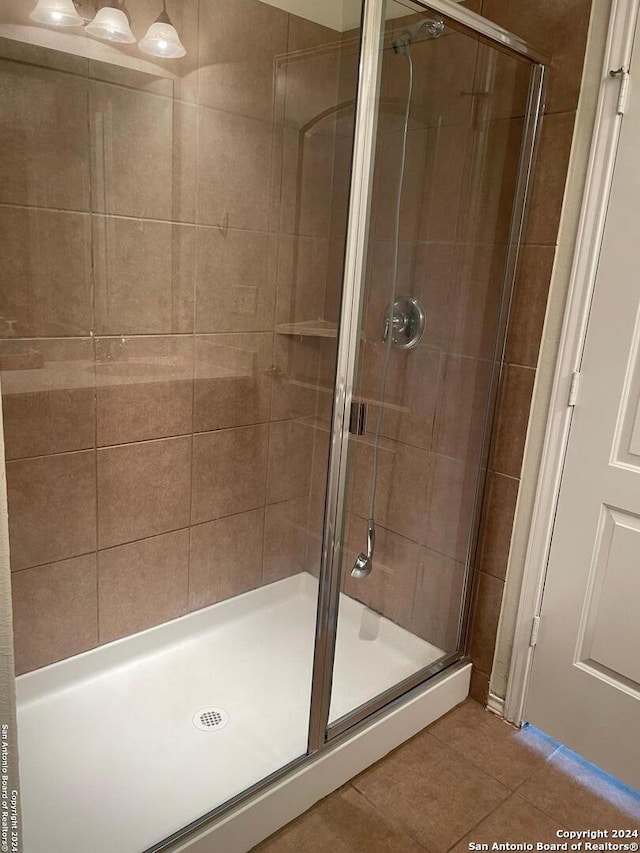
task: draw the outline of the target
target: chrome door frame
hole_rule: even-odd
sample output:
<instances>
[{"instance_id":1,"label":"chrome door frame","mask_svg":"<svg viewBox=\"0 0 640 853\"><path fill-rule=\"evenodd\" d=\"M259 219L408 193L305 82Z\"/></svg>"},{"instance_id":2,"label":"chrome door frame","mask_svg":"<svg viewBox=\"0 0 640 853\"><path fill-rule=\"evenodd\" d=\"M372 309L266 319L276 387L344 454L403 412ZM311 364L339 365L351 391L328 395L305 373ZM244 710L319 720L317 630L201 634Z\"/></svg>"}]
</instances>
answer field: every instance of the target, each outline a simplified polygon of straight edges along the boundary
<instances>
[{"instance_id":1,"label":"chrome door frame","mask_svg":"<svg viewBox=\"0 0 640 853\"><path fill-rule=\"evenodd\" d=\"M364 5L348 221L329 458L317 614L309 727L308 755L314 754L328 743L402 695L465 657L471 601L471 585L467 571L459 629L459 650L426 667L329 725L342 567L341 561L349 443L349 417L356 371L368 243L382 56L381 47L385 29L386 0L365 0ZM547 60L542 53L509 32L450 0L410 0L412 7L442 16L447 22L501 51L531 63L529 92L510 230L501 315L502 341L498 338L501 356L516 267L542 111ZM494 362L485 427L483 460L486 455L500 369ZM469 554L476 549L479 524L477 508L484 475L477 484L473 526Z\"/></svg>"},{"instance_id":2,"label":"chrome door frame","mask_svg":"<svg viewBox=\"0 0 640 853\"><path fill-rule=\"evenodd\" d=\"M309 729L308 751L310 755L325 745L329 713L338 615L342 541L348 453L350 413L359 343L361 306L364 289L370 218L371 198L374 169L382 54L386 0L364 0L361 49L356 107L349 207L333 408L317 613Z\"/></svg>"},{"instance_id":3,"label":"chrome door frame","mask_svg":"<svg viewBox=\"0 0 640 853\"><path fill-rule=\"evenodd\" d=\"M480 39L501 51L517 58L527 60L534 64L548 66L551 58L537 48L518 36L467 8L458 4L457 0L399 0L399 2L415 6L417 11L425 10L443 18L446 24L454 24L456 29L465 31L469 34Z\"/></svg>"}]
</instances>

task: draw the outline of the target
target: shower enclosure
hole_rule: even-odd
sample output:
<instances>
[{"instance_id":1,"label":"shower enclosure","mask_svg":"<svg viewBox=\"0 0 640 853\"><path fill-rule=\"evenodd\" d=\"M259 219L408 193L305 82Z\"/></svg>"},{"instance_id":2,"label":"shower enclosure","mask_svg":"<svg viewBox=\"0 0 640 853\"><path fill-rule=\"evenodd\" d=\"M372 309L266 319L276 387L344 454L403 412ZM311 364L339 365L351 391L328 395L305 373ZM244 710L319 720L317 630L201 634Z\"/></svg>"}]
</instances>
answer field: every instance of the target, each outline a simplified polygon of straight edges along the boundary
<instances>
[{"instance_id":1,"label":"shower enclosure","mask_svg":"<svg viewBox=\"0 0 640 853\"><path fill-rule=\"evenodd\" d=\"M507 318L542 102L544 60L530 46L480 17L477 2L234 0L130 0L123 6L66 0L0 0L0 247L0 364L7 477L25 853L133 853L168 850L403 702L406 697L465 667L475 552Z\"/></svg>"}]
</instances>

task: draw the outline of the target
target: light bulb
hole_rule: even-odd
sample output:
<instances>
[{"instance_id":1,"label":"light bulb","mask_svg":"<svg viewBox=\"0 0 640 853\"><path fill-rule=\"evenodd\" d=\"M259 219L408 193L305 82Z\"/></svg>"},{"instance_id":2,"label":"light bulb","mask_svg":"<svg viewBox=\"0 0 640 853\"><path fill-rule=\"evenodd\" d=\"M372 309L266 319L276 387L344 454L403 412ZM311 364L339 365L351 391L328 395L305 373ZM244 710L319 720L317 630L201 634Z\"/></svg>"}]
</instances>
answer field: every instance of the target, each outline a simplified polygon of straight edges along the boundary
<instances>
[{"instance_id":1,"label":"light bulb","mask_svg":"<svg viewBox=\"0 0 640 853\"><path fill-rule=\"evenodd\" d=\"M145 36L139 43L140 49L147 54L167 59L181 58L186 55L186 51L175 28L172 24L167 14L163 12L156 21L149 28Z\"/></svg>"},{"instance_id":2,"label":"light bulb","mask_svg":"<svg viewBox=\"0 0 640 853\"><path fill-rule=\"evenodd\" d=\"M77 11L72 0L38 0L36 7L29 16L31 20L41 24L59 27L74 27L81 26L85 23Z\"/></svg>"},{"instance_id":3,"label":"light bulb","mask_svg":"<svg viewBox=\"0 0 640 853\"><path fill-rule=\"evenodd\" d=\"M91 35L104 40L120 43L125 43L130 44L135 43L136 39L131 30L127 16L121 9L110 7L104 7L99 10L94 18L86 27L87 32Z\"/></svg>"}]
</instances>

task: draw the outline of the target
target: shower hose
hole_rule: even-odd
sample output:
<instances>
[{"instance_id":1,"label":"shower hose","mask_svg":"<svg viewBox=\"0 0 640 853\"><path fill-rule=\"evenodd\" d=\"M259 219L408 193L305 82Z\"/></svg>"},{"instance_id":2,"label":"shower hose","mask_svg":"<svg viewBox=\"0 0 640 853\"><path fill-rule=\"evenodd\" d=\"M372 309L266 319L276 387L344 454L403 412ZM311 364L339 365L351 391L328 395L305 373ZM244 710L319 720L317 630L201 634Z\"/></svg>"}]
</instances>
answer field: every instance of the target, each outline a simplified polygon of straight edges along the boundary
<instances>
[{"instance_id":1,"label":"shower hose","mask_svg":"<svg viewBox=\"0 0 640 853\"><path fill-rule=\"evenodd\" d=\"M391 282L391 291L386 326L385 349L380 388L379 401L373 444L368 520L368 543L367 554L368 574L371 570L375 544L375 513L380 442L384 412L384 404L393 340L393 326L394 304L396 299L399 262L399 253L401 206L406 164L407 146L414 73L413 62L409 43L394 48L399 53L404 56L408 66L409 77L406 106L404 114L401 163L395 208L394 231L394 249Z\"/></svg>"}]
</instances>

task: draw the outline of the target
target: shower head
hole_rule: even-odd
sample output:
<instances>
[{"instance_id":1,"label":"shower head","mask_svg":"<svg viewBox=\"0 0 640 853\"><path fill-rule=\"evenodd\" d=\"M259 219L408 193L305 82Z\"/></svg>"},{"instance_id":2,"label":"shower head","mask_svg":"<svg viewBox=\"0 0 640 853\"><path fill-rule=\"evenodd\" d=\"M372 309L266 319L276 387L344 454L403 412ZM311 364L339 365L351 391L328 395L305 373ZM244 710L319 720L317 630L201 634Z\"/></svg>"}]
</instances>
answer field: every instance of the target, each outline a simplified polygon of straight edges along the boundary
<instances>
[{"instance_id":1,"label":"shower head","mask_svg":"<svg viewBox=\"0 0 640 853\"><path fill-rule=\"evenodd\" d=\"M417 24L404 30L399 37L392 42L392 46L396 54L403 53L407 51L412 42L423 36L427 36L431 38L439 38L444 31L445 27L443 20L438 19L428 18L421 21Z\"/></svg>"}]
</instances>

